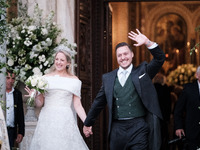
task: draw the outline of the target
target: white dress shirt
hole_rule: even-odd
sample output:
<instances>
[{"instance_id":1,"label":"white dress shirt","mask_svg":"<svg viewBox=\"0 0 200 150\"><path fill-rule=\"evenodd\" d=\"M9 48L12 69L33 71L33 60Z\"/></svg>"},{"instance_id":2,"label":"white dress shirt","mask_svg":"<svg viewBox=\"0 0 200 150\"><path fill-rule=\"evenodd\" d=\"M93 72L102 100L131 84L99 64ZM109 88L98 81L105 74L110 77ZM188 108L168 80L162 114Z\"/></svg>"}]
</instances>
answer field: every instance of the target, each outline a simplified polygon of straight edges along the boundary
<instances>
[{"instance_id":1,"label":"white dress shirt","mask_svg":"<svg viewBox=\"0 0 200 150\"><path fill-rule=\"evenodd\" d=\"M154 42L153 45L152 45L149 47L146 48L151 49L152 49L158 46L158 44Z\"/></svg>"},{"instance_id":2,"label":"white dress shirt","mask_svg":"<svg viewBox=\"0 0 200 150\"><path fill-rule=\"evenodd\" d=\"M6 91L6 109L7 107L6 112L6 123L8 127L14 127L14 98L13 91L14 93L14 88L12 88L12 89L8 94Z\"/></svg>"},{"instance_id":3,"label":"white dress shirt","mask_svg":"<svg viewBox=\"0 0 200 150\"><path fill-rule=\"evenodd\" d=\"M118 71L117 74L119 81L121 81L121 77L122 79L124 69L120 66ZM133 66L132 64L125 70L127 71L126 76L126 81L129 76L132 70ZM121 84L121 83L120 82L120 84Z\"/></svg>"},{"instance_id":4,"label":"white dress shirt","mask_svg":"<svg viewBox=\"0 0 200 150\"><path fill-rule=\"evenodd\" d=\"M200 93L200 83L198 79L197 81L199 90L199 95Z\"/></svg>"}]
</instances>

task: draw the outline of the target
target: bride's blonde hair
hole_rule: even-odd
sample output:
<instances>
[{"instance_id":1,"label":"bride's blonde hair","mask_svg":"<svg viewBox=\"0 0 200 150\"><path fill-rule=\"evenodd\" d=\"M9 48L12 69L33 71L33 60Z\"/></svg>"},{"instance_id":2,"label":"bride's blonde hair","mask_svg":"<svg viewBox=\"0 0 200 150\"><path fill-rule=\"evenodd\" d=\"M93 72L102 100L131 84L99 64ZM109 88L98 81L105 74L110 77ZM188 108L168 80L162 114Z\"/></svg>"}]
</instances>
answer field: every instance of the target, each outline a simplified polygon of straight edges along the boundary
<instances>
[{"instance_id":1,"label":"bride's blonde hair","mask_svg":"<svg viewBox=\"0 0 200 150\"><path fill-rule=\"evenodd\" d=\"M66 68L67 73L71 75L75 75L74 71L72 69L71 58L72 60L71 56L67 51L63 50L58 50L55 54L54 59L54 63L55 63L55 59L58 53L63 53L66 57L66 59L69 64ZM50 69L49 73L54 72L56 70L55 65L55 64L53 64Z\"/></svg>"}]
</instances>

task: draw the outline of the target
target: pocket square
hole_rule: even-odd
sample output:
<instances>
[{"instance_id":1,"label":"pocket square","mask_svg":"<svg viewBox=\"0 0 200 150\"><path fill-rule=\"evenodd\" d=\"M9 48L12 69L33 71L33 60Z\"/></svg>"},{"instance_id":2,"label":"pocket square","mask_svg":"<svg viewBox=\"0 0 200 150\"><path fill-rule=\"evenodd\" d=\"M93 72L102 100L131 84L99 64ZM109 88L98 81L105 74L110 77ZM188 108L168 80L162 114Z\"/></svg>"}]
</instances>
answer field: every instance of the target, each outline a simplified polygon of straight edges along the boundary
<instances>
[{"instance_id":1,"label":"pocket square","mask_svg":"<svg viewBox=\"0 0 200 150\"><path fill-rule=\"evenodd\" d=\"M145 73L141 75L139 77L140 80L146 73Z\"/></svg>"}]
</instances>

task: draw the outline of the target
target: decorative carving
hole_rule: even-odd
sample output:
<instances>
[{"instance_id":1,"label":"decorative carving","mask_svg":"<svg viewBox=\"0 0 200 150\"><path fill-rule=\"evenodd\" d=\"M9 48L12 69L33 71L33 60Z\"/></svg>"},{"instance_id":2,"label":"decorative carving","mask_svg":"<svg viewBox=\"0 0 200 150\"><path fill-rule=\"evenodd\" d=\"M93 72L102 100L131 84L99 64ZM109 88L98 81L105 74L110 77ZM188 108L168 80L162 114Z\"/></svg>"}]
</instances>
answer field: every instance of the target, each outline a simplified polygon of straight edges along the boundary
<instances>
[{"instance_id":1,"label":"decorative carving","mask_svg":"<svg viewBox=\"0 0 200 150\"><path fill-rule=\"evenodd\" d=\"M84 1L84 3L80 1L79 4L79 8L77 8L79 13L77 17L78 17L77 22L78 25L77 30L77 43L78 47L77 52L78 50L78 56L77 60L78 66L77 71L78 75L82 82L82 101L86 109L89 109L90 105L86 105L90 102L88 102L89 99L91 104L91 75L92 77L91 70L91 57L92 53L91 46L91 33L90 35L91 26L90 11L92 10L89 10L90 6L90 2L88 1ZM87 95L87 99L83 99L86 95Z\"/></svg>"},{"instance_id":2,"label":"decorative carving","mask_svg":"<svg viewBox=\"0 0 200 150\"><path fill-rule=\"evenodd\" d=\"M157 4L153 3L155 4L151 4L147 5L147 12L148 12L153 9L153 8L157 6Z\"/></svg>"},{"instance_id":3,"label":"decorative carving","mask_svg":"<svg viewBox=\"0 0 200 150\"><path fill-rule=\"evenodd\" d=\"M82 98L82 104L86 111L86 112L90 109L92 102L92 98L91 94L92 88L91 82L92 72L91 62L92 57L91 40L91 28L92 30L91 21L91 9L92 9L91 5L91 1L87 0L85 1L77 0L76 11L77 12L76 17L76 34L77 32L76 37L77 41L76 42L78 46L77 49L77 74L82 82L81 96ZM94 139L90 138L85 139L85 140L90 150L91 149L92 149L93 144L93 140ZM80 120L78 123L80 128L81 126L82 128L82 123Z\"/></svg>"},{"instance_id":4,"label":"decorative carving","mask_svg":"<svg viewBox=\"0 0 200 150\"><path fill-rule=\"evenodd\" d=\"M195 11L200 7L200 4L182 4L193 13Z\"/></svg>"}]
</instances>

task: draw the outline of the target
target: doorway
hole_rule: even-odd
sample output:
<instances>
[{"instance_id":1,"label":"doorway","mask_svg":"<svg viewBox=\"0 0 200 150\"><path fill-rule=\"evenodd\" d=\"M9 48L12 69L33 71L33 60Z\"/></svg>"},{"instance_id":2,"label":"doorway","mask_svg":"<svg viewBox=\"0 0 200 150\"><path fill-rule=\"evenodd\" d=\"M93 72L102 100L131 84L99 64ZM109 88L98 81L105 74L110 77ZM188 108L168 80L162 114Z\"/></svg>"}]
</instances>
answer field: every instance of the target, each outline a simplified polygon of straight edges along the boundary
<instances>
[{"instance_id":1,"label":"doorway","mask_svg":"<svg viewBox=\"0 0 200 150\"><path fill-rule=\"evenodd\" d=\"M118 67L115 56L115 46L120 42L126 42L132 45L133 43L127 36L129 31L133 30L133 32L137 28L149 38L149 39L158 43L166 54L166 62L164 65L164 69L166 76L172 70L174 70L178 65L190 63L198 65L200 61L199 55L196 51L191 57L189 54L190 49L199 41L198 39L197 33L195 33L195 29L198 25L200 15L196 12L200 11L200 2L196 1L188 1L178 2L176 1L164 2L115 2L110 1L107 4L111 12L112 18L112 26L106 27L106 29L111 30L112 38L112 70ZM133 64L138 65L143 61L150 61L152 58L148 52L145 47L139 48L134 46L133 49L135 56Z\"/></svg>"}]
</instances>

